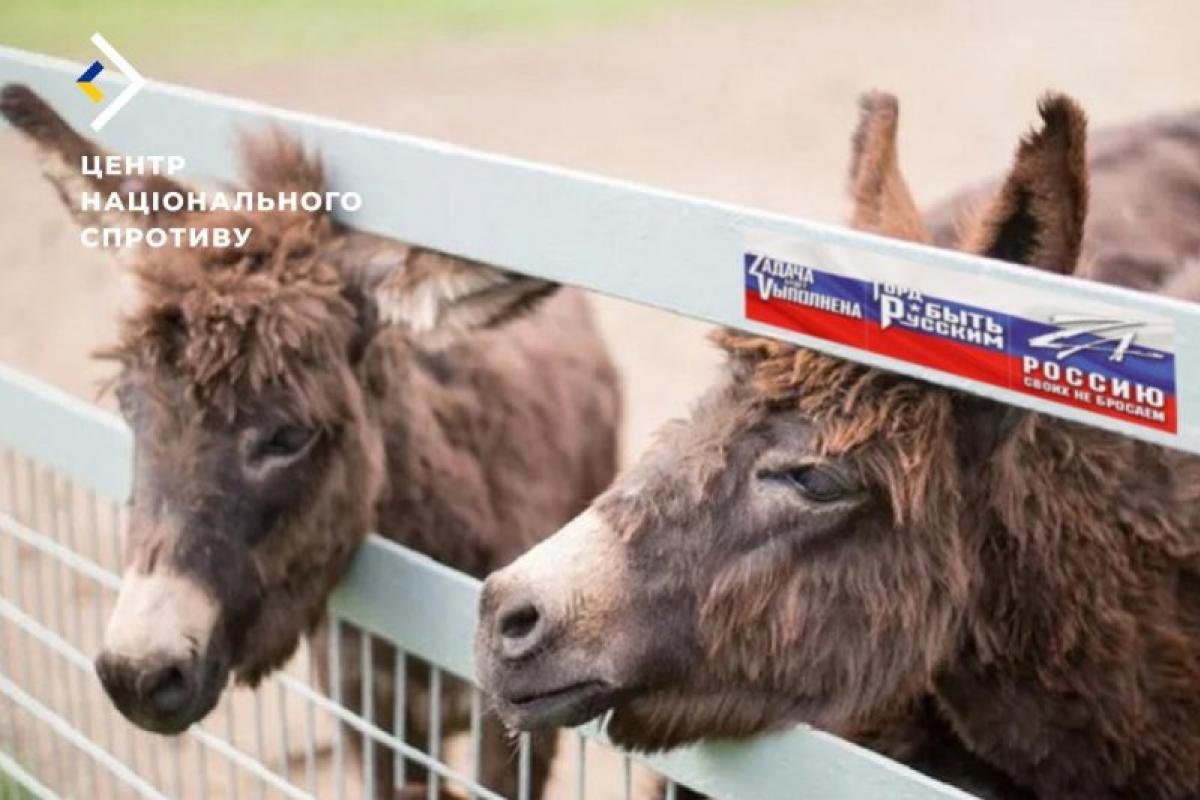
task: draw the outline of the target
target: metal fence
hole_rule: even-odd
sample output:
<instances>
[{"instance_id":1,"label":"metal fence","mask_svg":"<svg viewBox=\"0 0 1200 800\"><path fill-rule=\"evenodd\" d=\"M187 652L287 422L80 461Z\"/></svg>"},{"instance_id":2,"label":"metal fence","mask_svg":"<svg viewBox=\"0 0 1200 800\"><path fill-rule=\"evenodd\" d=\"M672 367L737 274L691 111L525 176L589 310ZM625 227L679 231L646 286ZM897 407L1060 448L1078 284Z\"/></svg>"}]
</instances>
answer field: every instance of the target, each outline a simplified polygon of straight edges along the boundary
<instances>
[{"instance_id":1,"label":"metal fence","mask_svg":"<svg viewBox=\"0 0 1200 800\"><path fill-rule=\"evenodd\" d=\"M326 658L333 674L356 656L337 635L328 652L306 653L256 692L233 692L209 719L173 740L139 733L109 708L89 663L118 586L119 536L132 467L129 434L118 420L0 366L0 775L0 789L38 797L372 797L372 760L387 759L428 770L427 795L495 796L477 784L478 733L486 708L477 690L469 691L470 734L454 748L443 750L437 721L445 716L443 684L470 680L477 582L377 537L366 543L330 605L332 625L368 632L353 645L365 666L374 640L395 646L399 681L410 667L428 670L431 737L419 746L406 742L405 731L375 726L369 698L328 697L313 683L314 661ZM1200 452L1200 362L1180 359L1172 375L1176 420L1159 428L906 361L902 356L868 351L751 320L744 305L749 252L765 240L782 241L791 258L832 267L852 262L875 279L902 283L916 273L950 287L982 283L1036 300L1069 298L1083 307L1117 308L1164 326L1176 353L1200 346L1200 307L797 220L723 205L150 82L136 102L143 109L114 118L101 138L118 152L157 154L183 152L193 170L215 179L233 179L229 137L234 128L279 123L321 151L331 171L331 189L359 191L365 203L349 222L364 230L784 339L842 356L1167 445ZM704 744L652 758L602 757L603 735L593 728L566 735L552 780L552 797L655 797L661 777L671 797L676 782L716 798L928 798L965 796L890 761L820 732L801 729L747 741ZM67 109L78 65L0 47L0 82L22 81ZM522 738L515 759L526 795L530 745ZM364 737L362 764L349 754L349 736Z\"/></svg>"},{"instance_id":2,"label":"metal fence","mask_svg":"<svg viewBox=\"0 0 1200 800\"><path fill-rule=\"evenodd\" d=\"M443 704L449 682L468 682L473 673L471 644L479 582L375 536L365 545L330 603L332 626L365 631L352 652L341 652L347 640L331 635L327 652L306 652L256 690L231 691L212 716L180 737L166 738L140 732L111 708L90 665L119 585L120 539L132 465L131 433L117 419L14 370L0 366L0 771L26 796L41 798L245 798L376 797L371 764L380 758L427 771L426 796L498 797L479 784L477 742L487 705L478 690L468 692L469 733L443 750L438 722L454 713ZM594 726L561 736L548 796L578 799L674 797L675 781L715 798L958 798L966 796L876 755L822 733L802 729L742 743L703 744L649 759L614 753ZM364 685L371 685L369 650L374 641L396 646L396 699L403 703L405 674L428 670L430 740L414 745L400 728L385 730L374 724L370 697L345 698L322 692L314 680L314 659L327 658L333 676L348 661L364 665ZM518 797L528 797L529 742L523 736L515 747L514 766L523 777ZM352 757L349 736L365 736L362 759Z\"/></svg>"}]
</instances>

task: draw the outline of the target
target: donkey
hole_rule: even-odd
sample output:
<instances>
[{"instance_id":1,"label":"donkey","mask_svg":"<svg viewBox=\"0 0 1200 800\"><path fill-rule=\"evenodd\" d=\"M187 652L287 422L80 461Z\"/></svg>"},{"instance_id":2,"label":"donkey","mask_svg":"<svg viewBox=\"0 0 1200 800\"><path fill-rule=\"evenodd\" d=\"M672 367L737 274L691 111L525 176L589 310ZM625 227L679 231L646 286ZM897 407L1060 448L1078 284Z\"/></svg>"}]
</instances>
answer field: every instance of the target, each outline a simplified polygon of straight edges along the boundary
<instances>
[{"instance_id":1,"label":"donkey","mask_svg":"<svg viewBox=\"0 0 1200 800\"><path fill-rule=\"evenodd\" d=\"M320 626L327 599L366 533L373 530L477 577L502 565L582 510L615 473L620 402L618 380L582 295L530 278L349 230L322 213L287 212L164 214L150 223L195 228L235 224L253 229L244 247L146 249L129 254L139 297L108 355L120 364L115 391L135 441L135 470L124 580L95 666L105 689L125 717L151 732L178 733L210 713L230 679L253 686L292 657L303 635L318 654L327 652ZM64 200L72 207L80 192L183 191L168 178L82 178L80 158L100 153L26 87L11 85L0 96L0 112L34 142ZM243 149L247 188L261 192L325 191L321 164L296 142L277 132L247 141ZM498 720L487 721L482 781L495 791L514 794L516 766ZM377 642L373 652L375 724L391 731L394 651ZM342 645L342 697L358 699L362 692L356 633ZM411 699L406 730L412 742L427 742L426 704ZM553 753L548 739L534 753L534 786L543 783ZM379 795L393 796L392 757L377 758ZM425 691L420 674L408 681L414 694Z\"/></svg>"},{"instance_id":2,"label":"donkey","mask_svg":"<svg viewBox=\"0 0 1200 800\"><path fill-rule=\"evenodd\" d=\"M1190 262L1200 256L1200 109L1103 129L1089 137L1087 159L1090 206L1084 229L1083 253L1075 275L1082 278L1158 293ZM939 247L954 248L962 225L997 193L1001 183L997 177L957 193L934 205L926 216L929 236Z\"/></svg>"},{"instance_id":3,"label":"donkey","mask_svg":"<svg viewBox=\"0 0 1200 800\"><path fill-rule=\"evenodd\" d=\"M578 723L609 711L608 734L621 745L653 751L712 736L741 736L801 721L846 736L991 797L1077 798L1200 798L1200 458L1082 425L1018 409L758 336L724 329L714 339L728 354L727 375L698 402L689 420L665 426L655 445L578 519L484 583L476 645L481 679L509 723L527 729ZM1088 199L1084 114L1065 96L1047 96L1040 105L1042 126L1023 140L997 194L961 228L960 249L1049 271L1088 272L1079 265ZM895 98L877 93L865 98L850 171L854 226L879 234L928 243L930 236L897 165ZM1178 294L1200 288L1195 270L1169 281Z\"/></svg>"}]
</instances>

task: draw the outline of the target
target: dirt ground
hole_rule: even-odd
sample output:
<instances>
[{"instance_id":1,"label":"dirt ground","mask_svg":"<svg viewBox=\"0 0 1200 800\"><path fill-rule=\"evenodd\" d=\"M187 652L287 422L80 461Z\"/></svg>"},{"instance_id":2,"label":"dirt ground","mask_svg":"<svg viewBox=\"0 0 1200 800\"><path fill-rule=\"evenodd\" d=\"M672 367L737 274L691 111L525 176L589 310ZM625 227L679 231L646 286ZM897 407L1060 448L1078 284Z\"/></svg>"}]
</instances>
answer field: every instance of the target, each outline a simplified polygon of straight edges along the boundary
<instances>
[{"instance_id":1,"label":"dirt ground","mask_svg":"<svg viewBox=\"0 0 1200 800\"><path fill-rule=\"evenodd\" d=\"M1010 1L999 5L938 0L906 3L818 1L785 6L665 16L635 27L616 27L549 38L526 36L434 42L371 60L307 61L250 69L222 67L219 57L197 70L181 64L151 76L285 106L730 201L835 221L844 213L843 176L859 91L886 87L902 99L902 156L912 187L923 204L1005 166L1020 134L1032 125L1037 95L1051 87L1076 96L1097 126L1200 104L1200 2ZM88 358L89 351L110 339L123 291L116 267L100 253L83 249L51 190L40 180L29 150L10 134L0 135L0 360L90 399L108 367ZM607 298L596 298L604 328L627 385L626 455L635 455L662 420L680 413L710 379L718 362L699 323Z\"/></svg>"}]
</instances>

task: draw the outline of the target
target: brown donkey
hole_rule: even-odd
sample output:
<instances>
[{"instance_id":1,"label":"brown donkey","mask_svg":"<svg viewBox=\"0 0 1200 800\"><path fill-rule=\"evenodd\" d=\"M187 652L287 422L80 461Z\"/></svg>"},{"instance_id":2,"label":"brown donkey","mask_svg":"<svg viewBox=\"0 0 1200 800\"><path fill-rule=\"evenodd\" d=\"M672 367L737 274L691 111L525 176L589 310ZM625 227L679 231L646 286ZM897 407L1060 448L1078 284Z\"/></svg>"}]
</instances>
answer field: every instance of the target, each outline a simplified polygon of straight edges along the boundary
<instances>
[{"instance_id":1,"label":"brown donkey","mask_svg":"<svg viewBox=\"0 0 1200 800\"><path fill-rule=\"evenodd\" d=\"M1200 798L1200 459L1079 424L1032 413L753 335L724 330L716 339L729 355L726 378L698 403L689 420L668 425L646 456L572 524L485 582L477 644L481 677L507 718L522 729L578 723L611 709L608 732L620 744L654 751L708 736L741 736L801 720L864 743L992 797L1072 798ZM1070 99L1052 95L1041 104L1042 127L1024 140L998 193L963 228L959 248L1043 269L1074 270L1080 256L1088 194L1084 116ZM896 102L885 94L866 97L850 174L856 227L885 235L930 240L896 163Z\"/></svg>"},{"instance_id":2,"label":"brown donkey","mask_svg":"<svg viewBox=\"0 0 1200 800\"><path fill-rule=\"evenodd\" d=\"M543 282L349 231L322 214L299 212L167 215L150 222L192 228L231 224L253 228L246 247L146 250L131 254L140 298L110 353L121 364L116 393L135 438L135 475L127 545L127 570L96 668L120 712L145 729L167 733L180 732L212 710L231 676L251 686L291 658L301 637L317 632L328 596L366 533L373 530L478 577L502 565L582 510L615 474L619 385L582 295L567 290L531 309L554 288ZM80 158L98 152L25 87L8 86L0 97L0 112L36 143L51 178L72 207L80 192L181 191L166 178L89 181L80 176ZM321 165L279 134L249 142L244 154L248 189L265 192L324 190ZM507 795L515 792L516 761L497 721L487 723L483 782ZM393 652L379 645L375 651L376 724L391 731ZM342 646L342 697L361 698L359 648L352 632ZM409 701L408 736L415 742L427 742L426 703ZM390 798L392 757L379 757L379 796ZM535 784L544 779L551 753L542 746L535 755ZM379 325L381 297L386 313L409 325ZM418 674L408 681L415 696L424 690ZM501 328L487 329L530 310Z\"/></svg>"}]
</instances>

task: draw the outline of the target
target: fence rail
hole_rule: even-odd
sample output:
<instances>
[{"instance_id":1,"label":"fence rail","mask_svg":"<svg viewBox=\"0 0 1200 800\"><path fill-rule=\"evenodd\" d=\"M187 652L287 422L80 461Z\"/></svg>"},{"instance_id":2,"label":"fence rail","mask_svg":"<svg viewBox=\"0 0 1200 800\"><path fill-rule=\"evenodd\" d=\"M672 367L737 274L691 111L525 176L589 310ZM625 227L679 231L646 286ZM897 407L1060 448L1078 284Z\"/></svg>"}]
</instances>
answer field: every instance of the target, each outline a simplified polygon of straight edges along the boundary
<instances>
[{"instance_id":1,"label":"fence rail","mask_svg":"<svg viewBox=\"0 0 1200 800\"><path fill-rule=\"evenodd\" d=\"M328 167L331 190L359 192L364 204L344 221L363 230L721 324L758 332L844 357L1161 444L1200 453L1200 359L1177 358L1169 375L1169 420L1154 426L1137 414L1059 399L1056 394L1025 386L1007 362L964 374L961 356L917 363L903 353L845 344L858 334L823 337L760 321L747 306L748 254L776 255L837 277L910 288L948 289L955 315L1004 296L1008 310L994 309L1006 327L1023 322L1011 309L1061 309L1076 316L1118 318L1156 329L1172 353L1190 353L1200 346L1200 306L776 214L738 207L427 140L265 106L150 80L134 102L107 124L100 139L117 151L133 154L184 156L194 173L224 181L238 178L230 155L232 132L276 124L320 150ZM0 46L0 81L28 83L82 130L92 109L73 86L81 65Z\"/></svg>"},{"instance_id":2,"label":"fence rail","mask_svg":"<svg viewBox=\"0 0 1200 800\"><path fill-rule=\"evenodd\" d=\"M637 760L656 772L714 798L758 800L787 796L817 800L930 800L968 797L887 759L823 733L803 728L746 741L707 743ZM374 535L363 547L331 601L331 615L453 675L470 681L473 674L472 647L478 581ZM14 456L51 471L80 490L112 504L124 504L129 494L133 439L122 421L17 371L0 365L0 484L15 480ZM39 641L48 667L64 661L80 680L96 683L79 639L68 642L69 622L56 629L50 608L23 609L11 576L4 592L6 570L20 569L15 553L18 544L113 593L119 580L116 572L79 553L81 542L67 525L55 537L15 518L18 492L8 491L8 505L0 503L0 621L16 626ZM0 657L0 697L29 708L60 737L144 797L174 796L170 784L157 784L92 735L89 725L71 717L79 708L52 708L13 676L14 665ZM310 796L263 763L259 754L244 752L208 725L191 729L198 744L289 797ZM345 722L363 727L367 722L318 694L302 677L283 675L284 688ZM604 744L603 734L593 725L582 729L588 739ZM62 591L50 604L61 612L71 593ZM6 770L0 761L0 771L39 780L36 772ZM397 609L436 609L436 614L395 613ZM0 751L4 750L3 709L0 705ZM92 636L81 636L85 647L100 629L98 613ZM110 564L118 549L112 541L106 548ZM109 726L130 727L117 717ZM116 537L116 523L107 532Z\"/></svg>"}]
</instances>

